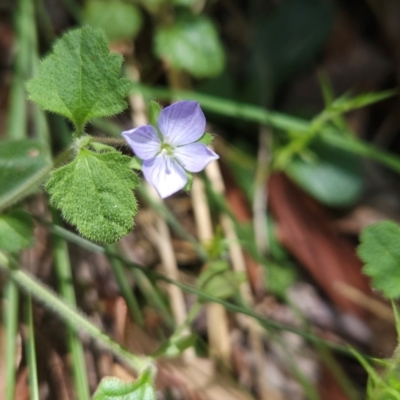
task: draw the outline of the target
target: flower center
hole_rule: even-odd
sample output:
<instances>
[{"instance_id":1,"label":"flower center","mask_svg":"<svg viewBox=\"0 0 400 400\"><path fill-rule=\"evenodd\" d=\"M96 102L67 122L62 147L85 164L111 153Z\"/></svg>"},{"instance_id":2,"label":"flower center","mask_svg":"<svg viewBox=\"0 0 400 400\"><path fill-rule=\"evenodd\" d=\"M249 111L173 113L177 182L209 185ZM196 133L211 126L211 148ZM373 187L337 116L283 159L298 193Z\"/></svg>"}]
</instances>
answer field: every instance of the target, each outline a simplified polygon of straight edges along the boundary
<instances>
[{"instance_id":1,"label":"flower center","mask_svg":"<svg viewBox=\"0 0 400 400\"><path fill-rule=\"evenodd\" d=\"M164 143L161 144L161 151L167 153L167 155L172 156L174 151L174 147L169 144L164 142Z\"/></svg>"}]
</instances>

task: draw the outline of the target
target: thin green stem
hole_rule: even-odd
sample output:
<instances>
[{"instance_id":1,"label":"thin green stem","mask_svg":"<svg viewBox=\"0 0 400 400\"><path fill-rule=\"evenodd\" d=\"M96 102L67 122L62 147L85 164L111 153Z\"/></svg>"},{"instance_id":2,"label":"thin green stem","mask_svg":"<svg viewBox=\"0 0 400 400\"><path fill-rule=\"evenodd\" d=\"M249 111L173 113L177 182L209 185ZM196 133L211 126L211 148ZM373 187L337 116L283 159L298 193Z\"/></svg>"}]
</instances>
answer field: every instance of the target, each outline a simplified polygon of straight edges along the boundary
<instances>
[{"instance_id":1,"label":"thin green stem","mask_svg":"<svg viewBox=\"0 0 400 400\"><path fill-rule=\"evenodd\" d=\"M29 77L31 73L30 69L31 63L31 42L30 34L32 22L34 19L34 10L31 0L20 0L17 5L17 11L15 14L15 27L17 34L18 51L16 53L14 68L13 80L11 88L11 97L8 120L8 137L14 140L26 138L27 120L27 108L25 86L25 82Z\"/></svg>"},{"instance_id":2,"label":"thin green stem","mask_svg":"<svg viewBox=\"0 0 400 400\"><path fill-rule=\"evenodd\" d=\"M34 277L24 271L18 269L15 261L6 257L4 253L0 252L0 267L8 271L10 277L22 290L31 295L45 307L53 312L76 332L85 332L96 341L107 348L116 356L126 363L133 371L139 373L149 367L153 367L153 359L135 356L122 346L113 340L100 329L88 320L88 317L70 305L66 303L53 292Z\"/></svg>"},{"instance_id":3,"label":"thin green stem","mask_svg":"<svg viewBox=\"0 0 400 400\"><path fill-rule=\"evenodd\" d=\"M136 83L135 82L133 91L142 93L145 97L153 99L157 98L162 100L181 99L197 100L205 110L228 117L250 121L271 126L294 134L300 136L309 131L311 122L295 117L281 113L250 105L212 96L201 94L194 92L156 87L151 87ZM400 158L397 156L388 152L377 148L354 137L339 135L328 126L324 125L321 133L321 137L325 142L362 156L366 156L383 164L399 173L400 173Z\"/></svg>"},{"instance_id":4,"label":"thin green stem","mask_svg":"<svg viewBox=\"0 0 400 400\"><path fill-rule=\"evenodd\" d=\"M169 325L173 326L173 321L169 311L165 305L158 292L153 287L147 276L143 271L137 269L132 271L134 278L138 283L138 285L143 294L146 298L148 302L161 312ZM108 252L102 247L67 230L63 227L46 222L39 218L35 218L41 223L46 225L54 234L59 236L70 242L94 252L99 253L103 253L108 256L110 252ZM115 253L111 251L112 257L115 257Z\"/></svg>"},{"instance_id":5,"label":"thin green stem","mask_svg":"<svg viewBox=\"0 0 400 400\"><path fill-rule=\"evenodd\" d=\"M191 235L184 229L177 219L173 214L163 202L157 202L153 200L146 189L145 185L140 185L136 190L158 215L165 219L172 229L183 239L187 241L192 244L198 256L205 262L209 259L209 255L202 245Z\"/></svg>"},{"instance_id":6,"label":"thin green stem","mask_svg":"<svg viewBox=\"0 0 400 400\"><path fill-rule=\"evenodd\" d=\"M6 303L4 309L4 323L6 331L5 348L4 355L5 353L6 376L5 378L6 386L5 400L14 400L15 394L16 363L16 355L18 331L18 311L19 297L18 286L10 278L6 284L4 294L4 299Z\"/></svg>"},{"instance_id":7,"label":"thin green stem","mask_svg":"<svg viewBox=\"0 0 400 400\"><path fill-rule=\"evenodd\" d=\"M61 295L65 302L71 306L76 308L76 301L70 262L67 245L63 239L54 235L53 238L54 260L54 264ZM72 355L72 367L74 380L77 393L79 400L89 400L90 396L88 384L88 379L86 371L86 366L83 347L76 332L68 326L67 331L68 343L70 351ZM56 210L51 209L52 217L54 222L60 223L60 219Z\"/></svg>"},{"instance_id":8,"label":"thin green stem","mask_svg":"<svg viewBox=\"0 0 400 400\"><path fill-rule=\"evenodd\" d=\"M110 258L110 262L113 273L122 294L128 306L132 319L140 325L143 326L144 321L139 305L131 287L130 286L127 279L127 272L123 264L118 260L114 258ZM104 247L108 251L117 252L117 249L115 245L108 245Z\"/></svg>"},{"instance_id":9,"label":"thin green stem","mask_svg":"<svg viewBox=\"0 0 400 400\"><path fill-rule=\"evenodd\" d=\"M129 147L129 146L125 140L116 138L102 137L96 136L92 136L91 142L98 142L104 144L111 145L109 146L119 147L123 146L125 147Z\"/></svg>"},{"instance_id":10,"label":"thin green stem","mask_svg":"<svg viewBox=\"0 0 400 400\"><path fill-rule=\"evenodd\" d=\"M173 334L170 339L176 338L180 336L183 331L191 325L199 313L201 309L202 305L199 301L196 301L189 310L186 317L185 321L179 326L177 328Z\"/></svg>"},{"instance_id":11,"label":"thin green stem","mask_svg":"<svg viewBox=\"0 0 400 400\"><path fill-rule=\"evenodd\" d=\"M33 313L32 306L32 300L30 295L28 295L25 300L25 323L27 326L27 331L25 339L26 356L29 374L29 380L30 400L39 400L38 376L36 358L35 340L34 329Z\"/></svg>"},{"instance_id":12,"label":"thin green stem","mask_svg":"<svg viewBox=\"0 0 400 400\"><path fill-rule=\"evenodd\" d=\"M313 343L317 343L322 344L332 349L347 355L354 357L354 353L350 351L347 347L336 344L317 337L309 332L305 332L291 326L286 325L260 315L255 312L250 308L243 305L238 305L218 298L208 294L196 288L171 279L164 275L126 259L118 254L113 252L108 251L102 247L87 240L61 227L46 223L50 230L57 235L59 235L65 239L72 242L85 249L99 253L104 253L111 257L115 257L127 266L141 271L153 279L163 281L177 286L186 292L191 293L197 296L199 300L217 303L222 305L230 311L244 314L256 319L263 326L267 329L282 331L288 331L296 334L308 340ZM369 355L364 355L365 359L370 359Z\"/></svg>"},{"instance_id":13,"label":"thin green stem","mask_svg":"<svg viewBox=\"0 0 400 400\"><path fill-rule=\"evenodd\" d=\"M250 121L262 124L274 126L276 128L288 131L295 131L304 132L308 131L310 123L307 121L281 113L264 109L264 108L243 103L185 90L178 90L159 87L150 87L142 84L134 83L133 91L139 92L144 96L152 99L157 98L162 100L183 99L194 100L198 101L205 110L228 117Z\"/></svg>"}]
</instances>

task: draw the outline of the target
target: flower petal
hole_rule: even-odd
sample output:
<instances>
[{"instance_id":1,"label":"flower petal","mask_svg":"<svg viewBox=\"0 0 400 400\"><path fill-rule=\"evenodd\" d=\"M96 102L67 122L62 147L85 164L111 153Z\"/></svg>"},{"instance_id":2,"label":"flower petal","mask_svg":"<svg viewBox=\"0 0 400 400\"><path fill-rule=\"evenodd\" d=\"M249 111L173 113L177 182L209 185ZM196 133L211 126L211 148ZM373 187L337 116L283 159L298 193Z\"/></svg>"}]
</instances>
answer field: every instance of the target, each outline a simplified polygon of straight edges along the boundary
<instances>
[{"instance_id":1,"label":"flower petal","mask_svg":"<svg viewBox=\"0 0 400 400\"><path fill-rule=\"evenodd\" d=\"M155 188L159 195L163 198L167 197L178 191L184 187L187 181L187 177L184 170L177 161L163 152L150 160L144 160L142 167L142 171L147 181Z\"/></svg>"},{"instance_id":2,"label":"flower petal","mask_svg":"<svg viewBox=\"0 0 400 400\"><path fill-rule=\"evenodd\" d=\"M143 160L147 160L153 158L159 152L161 147L161 143L156 130L153 126L149 125L145 125L134 129L122 132L122 135L132 149L136 156Z\"/></svg>"},{"instance_id":3,"label":"flower petal","mask_svg":"<svg viewBox=\"0 0 400 400\"><path fill-rule=\"evenodd\" d=\"M205 145L201 143L194 143L176 148L174 152L174 156L183 167L186 170L194 173L199 172L205 168L210 162L219 158L219 156Z\"/></svg>"},{"instance_id":4,"label":"flower petal","mask_svg":"<svg viewBox=\"0 0 400 400\"><path fill-rule=\"evenodd\" d=\"M193 101L179 101L163 109L159 115L158 124L160 130L164 137L165 142L175 146L180 146L197 141L204 133L205 131L206 122L205 117L198 103Z\"/></svg>"}]
</instances>

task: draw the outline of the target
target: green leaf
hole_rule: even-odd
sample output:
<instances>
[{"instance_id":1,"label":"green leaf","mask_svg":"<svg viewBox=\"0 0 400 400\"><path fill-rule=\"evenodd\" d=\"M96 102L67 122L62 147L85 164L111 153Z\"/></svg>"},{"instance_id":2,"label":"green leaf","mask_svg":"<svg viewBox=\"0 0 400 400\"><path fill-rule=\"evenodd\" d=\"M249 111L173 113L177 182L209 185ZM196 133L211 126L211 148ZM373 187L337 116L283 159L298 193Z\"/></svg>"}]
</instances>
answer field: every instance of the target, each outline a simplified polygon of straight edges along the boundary
<instances>
[{"instance_id":1,"label":"green leaf","mask_svg":"<svg viewBox=\"0 0 400 400\"><path fill-rule=\"evenodd\" d=\"M12 253L16 253L24 248L29 247L33 242L33 221L29 214L25 210L17 209L6 214L0 215L0 249Z\"/></svg>"},{"instance_id":2,"label":"green leaf","mask_svg":"<svg viewBox=\"0 0 400 400\"><path fill-rule=\"evenodd\" d=\"M88 24L94 27L104 30L107 36L111 40L130 39L135 38L142 26L142 17L140 11L131 3L115 0L92 0L87 3L85 10L85 18Z\"/></svg>"},{"instance_id":3,"label":"green leaf","mask_svg":"<svg viewBox=\"0 0 400 400\"><path fill-rule=\"evenodd\" d=\"M334 101L331 105L328 110L335 112L342 113L367 106L381 101L386 99L392 97L398 93L397 90L388 90L380 92L372 93L364 93L358 96L351 98L346 94L339 98Z\"/></svg>"},{"instance_id":4,"label":"green leaf","mask_svg":"<svg viewBox=\"0 0 400 400\"><path fill-rule=\"evenodd\" d=\"M27 88L31 99L45 109L62 115L70 119L75 125L80 134L85 124L92 118L112 116L124 110L127 105L124 99L127 95L131 87L130 80L120 77L122 58L119 54L110 54L105 34L100 30L87 26L86 27L69 32L56 42L53 53L44 59L40 64L38 77L28 81Z\"/></svg>"},{"instance_id":5,"label":"green leaf","mask_svg":"<svg viewBox=\"0 0 400 400\"><path fill-rule=\"evenodd\" d=\"M255 82L257 88L264 90L271 90L271 86L276 87L313 60L329 35L334 21L334 10L331 1L307 0L288 0L278 4L273 12L257 15L254 22L254 40L252 60L253 66L252 73L258 78ZM249 79L254 78L249 75Z\"/></svg>"},{"instance_id":6,"label":"green leaf","mask_svg":"<svg viewBox=\"0 0 400 400\"><path fill-rule=\"evenodd\" d=\"M350 152L328 144L318 140L310 146L310 150L314 152L315 156L311 159L298 156L293 157L287 166L285 170L292 179L311 195L324 204L334 207L344 207L353 204L359 197L363 188L363 179L361 159L357 156Z\"/></svg>"},{"instance_id":7,"label":"green leaf","mask_svg":"<svg viewBox=\"0 0 400 400\"><path fill-rule=\"evenodd\" d=\"M288 266L283 266L273 263L268 263L268 268L265 275L266 280L265 284L269 292L283 297L287 294L287 290L296 280L296 271Z\"/></svg>"},{"instance_id":8,"label":"green leaf","mask_svg":"<svg viewBox=\"0 0 400 400\"><path fill-rule=\"evenodd\" d=\"M156 351L151 357L156 358L163 356L170 357L176 357L180 355L183 351L192 346L193 346L196 340L196 336L192 334L188 335L185 335L177 337L173 336Z\"/></svg>"},{"instance_id":9,"label":"green leaf","mask_svg":"<svg viewBox=\"0 0 400 400\"><path fill-rule=\"evenodd\" d=\"M132 157L129 165L130 169L141 170L142 168L143 161L139 159L136 157Z\"/></svg>"},{"instance_id":10,"label":"green leaf","mask_svg":"<svg viewBox=\"0 0 400 400\"><path fill-rule=\"evenodd\" d=\"M150 101L149 104L148 111L149 121L151 125L157 129L158 129L158 122L159 114L161 113L162 109L161 105L158 103L154 101Z\"/></svg>"},{"instance_id":11,"label":"green leaf","mask_svg":"<svg viewBox=\"0 0 400 400\"><path fill-rule=\"evenodd\" d=\"M0 210L4 209L15 203L33 192L46 178L52 167L48 154L47 149L40 141L28 139L14 141L1 141L0 150Z\"/></svg>"},{"instance_id":12,"label":"green leaf","mask_svg":"<svg viewBox=\"0 0 400 400\"><path fill-rule=\"evenodd\" d=\"M178 15L174 24L170 26L165 26L158 29L155 35L155 51L156 55L168 61L174 69L186 71L197 78L202 78L215 76L221 73L225 64L225 54L217 32L210 20L202 16L185 13Z\"/></svg>"},{"instance_id":13,"label":"green leaf","mask_svg":"<svg viewBox=\"0 0 400 400\"><path fill-rule=\"evenodd\" d=\"M368 226L362 232L360 238L361 242L357 251L359 256L365 264L363 272L372 278L372 283L373 287L383 292L385 297L393 299L400 297L400 226L392 221L385 221Z\"/></svg>"},{"instance_id":14,"label":"green leaf","mask_svg":"<svg viewBox=\"0 0 400 400\"><path fill-rule=\"evenodd\" d=\"M204 292L210 295L223 299L231 297L238 291L240 284L246 281L246 277L245 273L235 272L229 269L228 263L224 261L216 261L209 264L208 266L200 275L197 282L197 287Z\"/></svg>"},{"instance_id":15,"label":"green leaf","mask_svg":"<svg viewBox=\"0 0 400 400\"><path fill-rule=\"evenodd\" d=\"M183 189L184 191L189 192L190 192L193 184L193 175L190 173L186 171L184 172L186 172L187 180L187 181Z\"/></svg>"},{"instance_id":16,"label":"green leaf","mask_svg":"<svg viewBox=\"0 0 400 400\"><path fill-rule=\"evenodd\" d=\"M211 134L206 132L207 133L204 133L202 137L197 141L200 143L202 143L208 146L209 145L211 144L214 138L215 137Z\"/></svg>"},{"instance_id":17,"label":"green leaf","mask_svg":"<svg viewBox=\"0 0 400 400\"><path fill-rule=\"evenodd\" d=\"M133 218L137 211L137 203L132 191L138 184L137 176L132 172L129 166L131 159L116 151L100 153L95 153L86 149L81 149L76 158L69 164L54 171L46 186L46 190L51 194L51 204L60 209L65 219L76 226L81 234L92 240L102 243L111 243L118 240L132 229L133 223Z\"/></svg>"},{"instance_id":18,"label":"green leaf","mask_svg":"<svg viewBox=\"0 0 400 400\"><path fill-rule=\"evenodd\" d=\"M93 397L93 400L156 400L156 396L150 372L145 372L134 382L127 382L114 377L109 377L102 379Z\"/></svg>"}]
</instances>

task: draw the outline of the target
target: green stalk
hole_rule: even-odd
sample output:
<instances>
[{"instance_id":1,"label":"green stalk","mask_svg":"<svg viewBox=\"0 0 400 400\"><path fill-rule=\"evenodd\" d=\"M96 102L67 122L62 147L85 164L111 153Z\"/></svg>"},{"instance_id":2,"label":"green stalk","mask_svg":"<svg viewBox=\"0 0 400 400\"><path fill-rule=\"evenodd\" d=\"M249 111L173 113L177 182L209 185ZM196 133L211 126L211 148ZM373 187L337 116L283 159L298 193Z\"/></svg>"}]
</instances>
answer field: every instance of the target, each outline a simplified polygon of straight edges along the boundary
<instances>
[{"instance_id":1,"label":"green stalk","mask_svg":"<svg viewBox=\"0 0 400 400\"><path fill-rule=\"evenodd\" d=\"M152 99L157 98L161 100L184 99L198 101L205 110L228 117L256 122L260 124L269 125L282 130L304 132L308 131L310 123L307 121L281 113L265 109L261 107L247 104L203 94L191 91L171 89L159 87L151 87L134 82L134 87L133 91L140 92L144 96Z\"/></svg>"},{"instance_id":2,"label":"green stalk","mask_svg":"<svg viewBox=\"0 0 400 400\"><path fill-rule=\"evenodd\" d=\"M67 245L63 239L54 235L53 238L53 242L55 269L60 290L61 296L67 304L73 307L76 307L76 301L70 262ZM89 400L90 397L83 346L76 332L69 326L67 326L68 345L72 356L72 370L76 389L79 400ZM52 209L51 210L53 221L60 223L60 219L56 210Z\"/></svg>"},{"instance_id":3,"label":"green stalk","mask_svg":"<svg viewBox=\"0 0 400 400\"><path fill-rule=\"evenodd\" d=\"M156 309L160 311L166 320L167 324L171 326L173 325L173 321L169 311L158 292L152 285L145 273L142 271L137 269L132 271L134 278L138 283L138 286L150 305L151 303ZM81 247L83 247L93 252L106 254L107 255L118 259L119 256L115 257L116 253L106 249L65 229L60 226L52 224L49 224L38 218L39 222L46 224L53 233L70 242L76 244ZM121 257L121 261L126 259Z\"/></svg>"},{"instance_id":4,"label":"green stalk","mask_svg":"<svg viewBox=\"0 0 400 400\"><path fill-rule=\"evenodd\" d=\"M25 86L25 82L30 75L31 53L30 27L34 18L34 12L32 0L20 0L18 3L14 21L18 39L16 42L18 46L18 50L15 57L13 80L11 90L11 98L9 111L8 127L7 131L9 139L16 140L26 138L27 108Z\"/></svg>"},{"instance_id":5,"label":"green stalk","mask_svg":"<svg viewBox=\"0 0 400 400\"><path fill-rule=\"evenodd\" d=\"M18 269L15 260L7 258L5 254L0 251L0 268L7 270L11 278L18 286L28 294L32 296L45 307L53 312L77 333L82 331L85 332L96 341L108 349L116 356L127 364L134 372L140 373L148 368L155 368L152 359L135 356L122 346L113 340L100 329L88 320L88 317L69 304L66 303L53 292L34 277L24 271Z\"/></svg>"},{"instance_id":6,"label":"green stalk","mask_svg":"<svg viewBox=\"0 0 400 400\"><path fill-rule=\"evenodd\" d=\"M133 90L142 93L144 96L152 99L157 98L162 100L181 99L197 100L205 110L228 117L250 121L274 127L294 134L300 136L309 131L312 122L281 113L265 109L261 107L250 105L212 96L194 92L157 87L151 87L136 83ZM334 131L325 125L320 133L322 139L327 143L361 156L365 156L373 160L377 161L399 173L400 173L400 158L397 156L386 151L379 149L374 146L354 137L339 135Z\"/></svg>"},{"instance_id":7,"label":"green stalk","mask_svg":"<svg viewBox=\"0 0 400 400\"><path fill-rule=\"evenodd\" d=\"M127 266L139 270L153 279L163 281L175 285L185 291L198 296L198 300L212 302L220 304L230 311L244 314L256 319L263 326L267 329L274 330L281 330L294 333L304 338L312 343L317 343L322 344L332 349L355 358L354 353L347 347L336 344L317 337L311 333L305 332L291 326L280 323L256 313L251 308L226 301L214 296L208 294L196 288L171 279L162 274L144 267L125 258L114 252L107 251L106 249L83 238L59 226L55 226L47 223L46 224L53 233L60 236L69 241L70 241L87 250L99 253L104 253L111 257L117 258ZM363 355L365 359L372 359L367 355Z\"/></svg>"},{"instance_id":8,"label":"green stalk","mask_svg":"<svg viewBox=\"0 0 400 400\"><path fill-rule=\"evenodd\" d=\"M4 355L5 353L6 376L5 378L6 386L5 400L14 400L15 394L16 364L16 356L18 328L18 311L19 295L18 288L14 281L13 282L10 278L6 284L4 292L5 307L4 308L4 323L6 331L5 348Z\"/></svg>"},{"instance_id":9,"label":"green stalk","mask_svg":"<svg viewBox=\"0 0 400 400\"><path fill-rule=\"evenodd\" d=\"M33 313L32 306L32 301L31 296L28 295L25 301L25 322L27 326L27 332L25 340L25 345L27 362L29 374L29 380L30 400L39 400L38 378L36 358L35 340L34 329Z\"/></svg>"},{"instance_id":10,"label":"green stalk","mask_svg":"<svg viewBox=\"0 0 400 400\"><path fill-rule=\"evenodd\" d=\"M128 281L126 277L127 272L124 267L120 261L114 258L109 259L113 273L122 294L127 304L129 310L131 314L132 319L140 325L143 326L144 321L139 305L131 287L129 285ZM117 251L116 245L108 245L104 248L109 251Z\"/></svg>"},{"instance_id":11,"label":"green stalk","mask_svg":"<svg viewBox=\"0 0 400 400\"><path fill-rule=\"evenodd\" d=\"M205 262L209 260L209 256L207 252L201 244L190 234L185 230L177 219L173 214L163 202L157 202L153 200L146 189L145 185L140 185L136 190L158 215L165 219L172 229L183 239L187 241L192 244L195 250L197 255Z\"/></svg>"}]
</instances>

